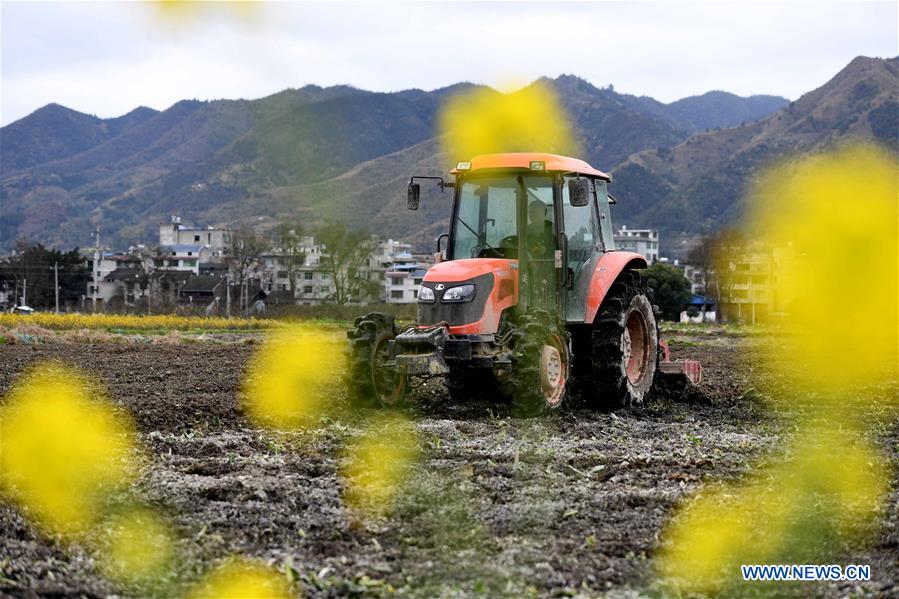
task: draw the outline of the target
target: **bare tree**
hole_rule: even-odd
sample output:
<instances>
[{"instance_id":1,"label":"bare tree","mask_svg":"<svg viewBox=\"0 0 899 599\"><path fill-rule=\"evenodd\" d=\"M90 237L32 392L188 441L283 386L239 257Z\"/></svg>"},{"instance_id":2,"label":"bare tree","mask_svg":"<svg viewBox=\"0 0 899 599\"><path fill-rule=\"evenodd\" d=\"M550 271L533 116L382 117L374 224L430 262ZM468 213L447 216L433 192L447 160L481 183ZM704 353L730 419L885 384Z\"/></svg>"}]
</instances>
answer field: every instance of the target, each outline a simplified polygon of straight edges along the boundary
<instances>
[{"instance_id":1,"label":"bare tree","mask_svg":"<svg viewBox=\"0 0 899 599\"><path fill-rule=\"evenodd\" d=\"M687 263L694 267L699 273L701 278L700 287L704 298L714 296L717 303L718 299L713 292L713 279L715 268L715 235L705 235L700 239L699 243L692 247L687 256ZM702 317L701 322L705 322L706 302L704 299L701 310Z\"/></svg>"},{"instance_id":2,"label":"bare tree","mask_svg":"<svg viewBox=\"0 0 899 599\"><path fill-rule=\"evenodd\" d=\"M365 232L351 230L341 223L334 222L326 225L318 231L316 237L324 247L324 254L322 264L326 271L330 273L334 288L329 299L339 304L345 304L351 301L366 301L379 292L380 285L368 277L369 261L376 247L376 241Z\"/></svg>"},{"instance_id":3,"label":"bare tree","mask_svg":"<svg viewBox=\"0 0 899 599\"><path fill-rule=\"evenodd\" d=\"M282 253L281 260L288 276L291 292L295 294L299 280L299 275L304 264L306 257L302 242L304 230L302 224L285 222L278 226L277 233L277 244Z\"/></svg>"},{"instance_id":4,"label":"bare tree","mask_svg":"<svg viewBox=\"0 0 899 599\"><path fill-rule=\"evenodd\" d=\"M735 299L735 287L745 276L739 269L741 264L745 263L747 252L747 241L742 233L735 229L726 228L719 231L713 238L713 252L712 257L714 269L715 293L719 306L719 310L722 314L722 320L727 321L727 312L723 309L723 305L733 303Z\"/></svg>"},{"instance_id":5,"label":"bare tree","mask_svg":"<svg viewBox=\"0 0 899 599\"><path fill-rule=\"evenodd\" d=\"M139 259L139 266L146 277L146 291L145 296L147 313L150 314L154 307L154 297L159 291L156 287L158 280L154 278L156 267L154 258L161 254L161 248L143 245L130 248L129 253Z\"/></svg>"},{"instance_id":6,"label":"bare tree","mask_svg":"<svg viewBox=\"0 0 899 599\"><path fill-rule=\"evenodd\" d=\"M257 266L260 256L267 246L266 241L254 231L248 228L243 227L232 232L228 249L229 259L229 271L234 280L238 282L242 308L246 308L245 287L251 274Z\"/></svg>"}]
</instances>

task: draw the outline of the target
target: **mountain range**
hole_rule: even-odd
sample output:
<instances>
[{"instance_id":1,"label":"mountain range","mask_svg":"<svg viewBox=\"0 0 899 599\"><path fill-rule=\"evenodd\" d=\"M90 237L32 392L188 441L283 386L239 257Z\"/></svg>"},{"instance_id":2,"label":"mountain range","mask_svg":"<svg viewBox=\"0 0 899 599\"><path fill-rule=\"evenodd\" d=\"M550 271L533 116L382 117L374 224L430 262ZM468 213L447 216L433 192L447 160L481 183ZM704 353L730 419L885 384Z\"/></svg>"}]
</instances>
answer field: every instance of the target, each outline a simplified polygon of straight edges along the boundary
<instances>
[{"instance_id":1,"label":"mountain range","mask_svg":"<svg viewBox=\"0 0 899 599\"><path fill-rule=\"evenodd\" d=\"M94 228L114 247L154 241L158 225L174 214L198 225L248 225L265 231L283 220L298 221L311 228L333 218L423 246L446 228L450 196L427 188L419 212L405 211L405 184L411 174L441 174L462 158L444 154L434 126L442 104L453 94L471 89L474 84L462 83L442 89L376 93L345 86L292 88L258 100L181 101L161 112L140 106L124 116L103 120L53 103L0 129L0 248L9 249L19 237L61 247L89 244ZM739 97L719 90L665 104L650 98L623 94L570 75L541 81L553 87L570 119L588 163L612 173L616 224L657 227L667 236L710 231L739 217L743 193L761 166L780 157L819 150L848 139L874 139L896 150L899 121L899 60L858 57L826 84L793 102L774 96Z\"/></svg>"}]
</instances>

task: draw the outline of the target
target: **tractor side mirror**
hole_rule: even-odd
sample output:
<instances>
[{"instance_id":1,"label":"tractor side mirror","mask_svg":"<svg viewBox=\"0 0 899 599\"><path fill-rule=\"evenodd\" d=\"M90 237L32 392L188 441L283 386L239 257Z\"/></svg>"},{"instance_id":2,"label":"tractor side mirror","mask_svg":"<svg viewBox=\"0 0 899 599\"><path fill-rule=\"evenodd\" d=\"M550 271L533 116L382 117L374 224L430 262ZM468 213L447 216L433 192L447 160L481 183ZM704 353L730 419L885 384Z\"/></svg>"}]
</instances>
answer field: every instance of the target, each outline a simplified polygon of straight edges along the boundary
<instances>
[{"instance_id":1,"label":"tractor side mirror","mask_svg":"<svg viewBox=\"0 0 899 599\"><path fill-rule=\"evenodd\" d=\"M578 207L587 206L589 203L590 190L589 180L585 178L573 178L568 181L569 199L571 206Z\"/></svg>"},{"instance_id":2,"label":"tractor side mirror","mask_svg":"<svg viewBox=\"0 0 899 599\"><path fill-rule=\"evenodd\" d=\"M420 184L410 182L408 186L407 193L407 206L409 210L418 210L419 206L420 194Z\"/></svg>"},{"instance_id":3,"label":"tractor side mirror","mask_svg":"<svg viewBox=\"0 0 899 599\"><path fill-rule=\"evenodd\" d=\"M449 237L449 233L444 233L437 237L437 251L434 256L435 258L435 264L442 262L446 260L446 248L441 249L441 240L446 239L448 243Z\"/></svg>"}]
</instances>

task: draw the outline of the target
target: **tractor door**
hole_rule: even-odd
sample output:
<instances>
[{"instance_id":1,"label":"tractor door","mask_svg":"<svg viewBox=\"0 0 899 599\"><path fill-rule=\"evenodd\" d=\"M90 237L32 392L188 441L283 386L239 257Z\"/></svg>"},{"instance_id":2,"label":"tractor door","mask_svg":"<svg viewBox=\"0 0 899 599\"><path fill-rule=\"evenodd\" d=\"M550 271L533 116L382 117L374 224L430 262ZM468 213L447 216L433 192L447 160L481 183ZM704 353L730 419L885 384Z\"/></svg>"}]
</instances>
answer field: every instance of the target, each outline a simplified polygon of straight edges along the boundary
<instances>
[{"instance_id":1,"label":"tractor door","mask_svg":"<svg viewBox=\"0 0 899 599\"><path fill-rule=\"evenodd\" d=\"M545 310L552 314L558 314L560 303L559 273L555 265L555 251L558 246L558 220L555 210L555 198L556 194L554 181L545 176L520 178L525 185L519 198L521 209L525 216L522 230L527 256L521 262L525 270L521 273L521 277L527 277L527 282L520 287L526 290L527 298L523 306L527 309L538 309Z\"/></svg>"},{"instance_id":2,"label":"tractor door","mask_svg":"<svg viewBox=\"0 0 899 599\"><path fill-rule=\"evenodd\" d=\"M601 234L602 251L611 251L615 249L612 222L610 210L610 200L607 189L607 182L600 180L595 180L595 197L598 211Z\"/></svg>"},{"instance_id":3,"label":"tractor door","mask_svg":"<svg viewBox=\"0 0 899 599\"><path fill-rule=\"evenodd\" d=\"M587 293L596 264L604 249L603 242L604 237L601 225L601 213L597 202L598 196L605 200L607 212L608 207L604 181L590 180L591 200L586 206L572 206L569 201L568 180L572 177L566 176L562 180L561 190L566 256L564 257L567 270L567 283L565 291L564 315L567 322L584 323Z\"/></svg>"}]
</instances>

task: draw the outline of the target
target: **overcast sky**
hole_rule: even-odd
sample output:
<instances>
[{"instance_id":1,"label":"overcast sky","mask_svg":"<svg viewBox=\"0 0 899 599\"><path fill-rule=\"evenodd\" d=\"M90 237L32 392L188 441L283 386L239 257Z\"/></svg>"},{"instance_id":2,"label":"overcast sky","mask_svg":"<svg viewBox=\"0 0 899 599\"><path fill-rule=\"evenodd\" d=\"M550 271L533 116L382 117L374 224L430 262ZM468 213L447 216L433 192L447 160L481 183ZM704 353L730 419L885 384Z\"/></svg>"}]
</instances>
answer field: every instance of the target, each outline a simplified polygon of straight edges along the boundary
<instances>
[{"instance_id":1,"label":"overcast sky","mask_svg":"<svg viewBox=\"0 0 899 599\"><path fill-rule=\"evenodd\" d=\"M416 87L430 90L463 80L502 86L565 73L576 74L599 86L613 84L616 90L669 101L718 88L746 96L757 93L778 94L793 99L825 82L856 55L889 57L897 54L897 3L646 3L352 4L278 3L243 9L230 5L205 5L182 14L161 9L157 4L43 3L1 3L0 12L0 122L5 125L52 101L103 117L118 116L141 104L162 110L180 99L255 98L309 83L322 85L345 84L381 92Z\"/></svg>"}]
</instances>

